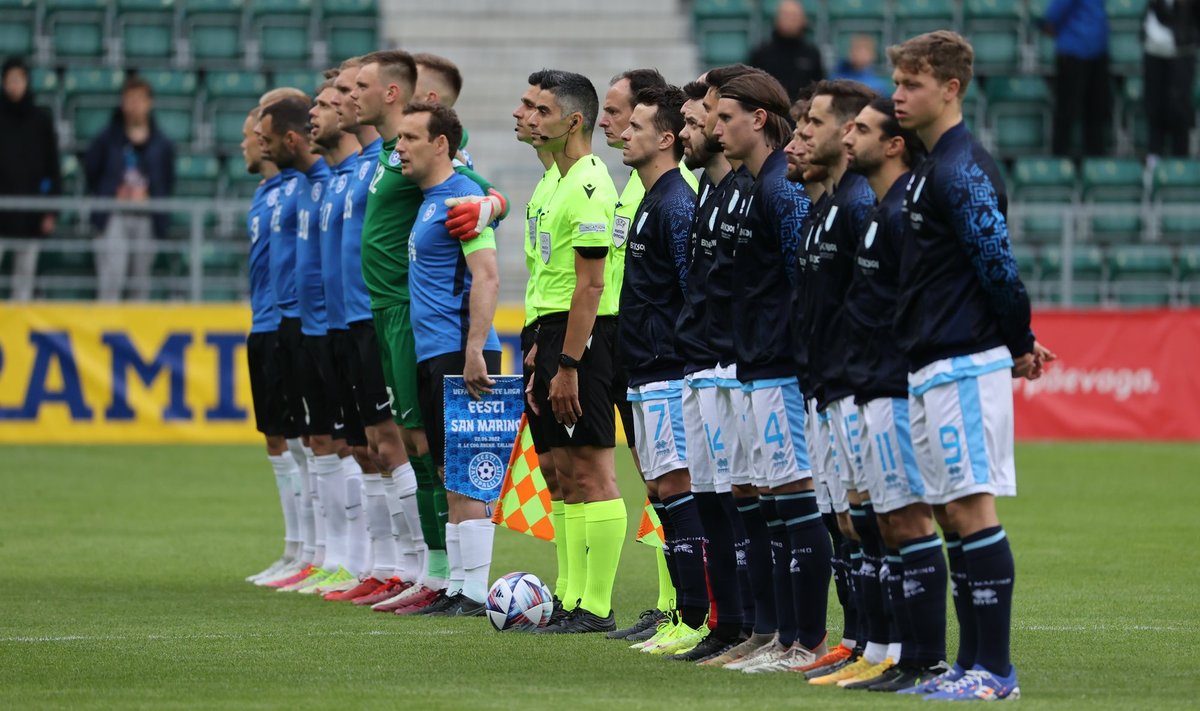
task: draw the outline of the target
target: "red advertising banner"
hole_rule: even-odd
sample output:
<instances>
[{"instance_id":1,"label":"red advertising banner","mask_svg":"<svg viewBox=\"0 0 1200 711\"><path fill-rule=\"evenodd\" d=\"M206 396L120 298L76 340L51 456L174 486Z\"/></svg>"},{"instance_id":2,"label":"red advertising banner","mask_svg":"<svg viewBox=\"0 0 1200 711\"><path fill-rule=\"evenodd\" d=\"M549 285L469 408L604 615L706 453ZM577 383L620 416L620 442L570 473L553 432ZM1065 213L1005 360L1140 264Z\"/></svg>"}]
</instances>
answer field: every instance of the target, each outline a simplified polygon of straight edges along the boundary
<instances>
[{"instance_id":1,"label":"red advertising banner","mask_svg":"<svg viewBox=\"0 0 1200 711\"><path fill-rule=\"evenodd\" d=\"M1200 309L1180 310L1155 310L1036 311L1032 322L1038 340L1059 356L1037 381L1014 380L1015 434L1018 439L1200 440Z\"/></svg>"}]
</instances>

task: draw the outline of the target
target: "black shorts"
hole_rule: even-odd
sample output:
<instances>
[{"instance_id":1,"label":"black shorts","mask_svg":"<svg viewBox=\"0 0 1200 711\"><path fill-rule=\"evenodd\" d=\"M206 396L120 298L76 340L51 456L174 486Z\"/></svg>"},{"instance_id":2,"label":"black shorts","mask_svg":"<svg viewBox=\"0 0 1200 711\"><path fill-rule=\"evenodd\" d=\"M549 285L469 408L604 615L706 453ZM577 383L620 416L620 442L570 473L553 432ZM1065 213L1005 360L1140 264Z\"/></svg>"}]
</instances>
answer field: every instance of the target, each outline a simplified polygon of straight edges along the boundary
<instances>
[{"instance_id":1,"label":"black shorts","mask_svg":"<svg viewBox=\"0 0 1200 711\"><path fill-rule=\"evenodd\" d=\"M539 417L543 431L547 432L548 447L571 447L580 446L615 447L615 425L613 408L614 350L616 331L616 317L597 317L591 336L590 346L585 349L578 371L579 398L582 412L574 427L569 429L556 421L549 400L549 384L558 371L567 322L567 314L561 313L539 319L535 368L534 397L541 411Z\"/></svg>"},{"instance_id":2,"label":"black shorts","mask_svg":"<svg viewBox=\"0 0 1200 711\"><path fill-rule=\"evenodd\" d=\"M445 466L445 430L444 375L461 375L464 369L465 355L462 351L440 355L417 363L417 382L419 406L424 424L430 454L437 466ZM497 351L484 351L483 356L489 374L501 373L501 353Z\"/></svg>"},{"instance_id":3,"label":"black shorts","mask_svg":"<svg viewBox=\"0 0 1200 711\"><path fill-rule=\"evenodd\" d=\"M336 439L344 437L344 422L341 414L340 401L337 391L337 381L333 363L332 338L328 335L312 336L304 334L298 368L307 425L306 433L312 435L331 435Z\"/></svg>"},{"instance_id":4,"label":"black shorts","mask_svg":"<svg viewBox=\"0 0 1200 711\"><path fill-rule=\"evenodd\" d=\"M539 454L547 454L550 449L549 440L550 434L544 430L544 422L542 418L535 416L526 399L525 404L525 412L535 451ZM529 382L536 368L525 365L525 360L534 344L538 328L534 323L523 328L521 335L521 346L524 387L528 388Z\"/></svg>"},{"instance_id":5,"label":"black shorts","mask_svg":"<svg viewBox=\"0 0 1200 711\"><path fill-rule=\"evenodd\" d=\"M288 414L282 384L282 376L279 364L277 331L249 333L247 340L247 354L251 391L257 430L268 436L296 437L300 434Z\"/></svg>"},{"instance_id":6,"label":"black shorts","mask_svg":"<svg viewBox=\"0 0 1200 711\"><path fill-rule=\"evenodd\" d=\"M355 389L352 383L350 371L353 366L352 360L355 356L355 349L350 332L344 329L331 329L328 334L331 342L332 356L332 363L335 379L337 404L341 417L339 421L343 424L342 433L348 445L354 447L366 447L368 442L355 399Z\"/></svg>"},{"instance_id":7,"label":"black shorts","mask_svg":"<svg viewBox=\"0 0 1200 711\"><path fill-rule=\"evenodd\" d=\"M633 417L632 406L628 399L628 390L629 376L623 361L619 356L619 328L617 332L618 336L614 338L613 349L614 376L611 394L613 403L620 417L622 426L628 445L632 450L635 446L635 433L636 429Z\"/></svg>"},{"instance_id":8,"label":"black shorts","mask_svg":"<svg viewBox=\"0 0 1200 711\"><path fill-rule=\"evenodd\" d=\"M349 343L352 348L343 365L354 391L354 397L360 420L364 426L375 426L392 417L391 402L383 372L379 344L373 319L368 319L349 324Z\"/></svg>"},{"instance_id":9,"label":"black shorts","mask_svg":"<svg viewBox=\"0 0 1200 711\"><path fill-rule=\"evenodd\" d=\"M309 434L308 423L305 410L303 386L301 381L305 360L303 353L303 339L299 318L283 317L277 330L276 353L276 361L280 375L280 384L287 416L294 430L300 434Z\"/></svg>"}]
</instances>

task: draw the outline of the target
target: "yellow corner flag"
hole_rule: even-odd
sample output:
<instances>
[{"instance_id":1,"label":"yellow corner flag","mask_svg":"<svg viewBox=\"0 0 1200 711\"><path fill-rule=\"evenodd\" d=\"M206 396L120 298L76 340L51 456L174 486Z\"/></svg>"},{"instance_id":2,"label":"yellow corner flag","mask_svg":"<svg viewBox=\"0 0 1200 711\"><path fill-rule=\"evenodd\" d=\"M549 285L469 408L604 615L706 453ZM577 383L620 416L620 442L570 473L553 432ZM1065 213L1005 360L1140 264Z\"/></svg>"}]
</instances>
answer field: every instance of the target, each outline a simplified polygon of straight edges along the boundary
<instances>
[{"instance_id":1,"label":"yellow corner flag","mask_svg":"<svg viewBox=\"0 0 1200 711\"><path fill-rule=\"evenodd\" d=\"M548 541L554 541L555 533L552 520L550 516L551 508L550 494L542 475L526 417L523 415L510 458L502 488L492 519L494 524Z\"/></svg>"},{"instance_id":2,"label":"yellow corner flag","mask_svg":"<svg viewBox=\"0 0 1200 711\"><path fill-rule=\"evenodd\" d=\"M650 546L659 547L663 546L665 538L661 523L651 503L647 497L637 535L636 540Z\"/></svg>"}]
</instances>

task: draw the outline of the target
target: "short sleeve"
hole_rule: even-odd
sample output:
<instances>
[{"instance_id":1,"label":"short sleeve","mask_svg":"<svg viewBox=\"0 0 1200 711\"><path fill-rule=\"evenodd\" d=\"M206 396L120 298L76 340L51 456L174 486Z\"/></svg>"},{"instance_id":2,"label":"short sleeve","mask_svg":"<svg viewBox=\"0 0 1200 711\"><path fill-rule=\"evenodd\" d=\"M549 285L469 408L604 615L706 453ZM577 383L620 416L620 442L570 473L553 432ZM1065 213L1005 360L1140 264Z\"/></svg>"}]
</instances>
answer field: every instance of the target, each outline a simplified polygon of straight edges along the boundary
<instances>
[{"instance_id":1,"label":"short sleeve","mask_svg":"<svg viewBox=\"0 0 1200 711\"><path fill-rule=\"evenodd\" d=\"M482 249L496 249L496 240L494 231L491 227L487 227L475 238L461 243L463 256L466 256Z\"/></svg>"}]
</instances>

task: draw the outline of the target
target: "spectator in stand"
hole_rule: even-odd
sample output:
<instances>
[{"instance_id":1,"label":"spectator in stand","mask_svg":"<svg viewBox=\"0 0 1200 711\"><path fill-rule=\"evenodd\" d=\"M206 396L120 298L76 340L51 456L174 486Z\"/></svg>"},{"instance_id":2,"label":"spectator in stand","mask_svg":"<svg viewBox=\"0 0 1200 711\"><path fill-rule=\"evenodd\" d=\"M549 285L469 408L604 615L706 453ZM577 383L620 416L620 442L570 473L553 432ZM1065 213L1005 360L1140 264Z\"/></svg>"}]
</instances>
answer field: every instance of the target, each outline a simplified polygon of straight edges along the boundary
<instances>
[{"instance_id":1,"label":"spectator in stand","mask_svg":"<svg viewBox=\"0 0 1200 711\"><path fill-rule=\"evenodd\" d=\"M889 96L894 88L890 79L884 79L876 69L877 53L877 43L871 35L859 34L852 37L847 57L840 62L836 70L830 78L851 80L866 85L879 95Z\"/></svg>"},{"instance_id":2,"label":"spectator in stand","mask_svg":"<svg viewBox=\"0 0 1200 711\"><path fill-rule=\"evenodd\" d=\"M0 154L5 158L0 163L0 196L58 195L61 190L59 156L53 120L48 111L35 105L30 85L28 68L22 59L13 56L4 62L2 71L3 91L0 97ZM0 239L21 239L21 245L15 248L11 295L14 301L27 301L32 299L41 238L53 232L57 216L52 212L5 212L0 215ZM0 262L5 249L0 245Z\"/></svg>"},{"instance_id":3,"label":"spectator in stand","mask_svg":"<svg viewBox=\"0 0 1200 711\"><path fill-rule=\"evenodd\" d=\"M1052 150L1055 155L1071 157L1074 153L1073 140L1076 127L1083 124L1083 151L1085 156L1102 156L1109 152L1106 145L1106 125L1111 120L1112 110L1108 49L1109 41L1108 19L1104 0L1052 0L1042 21L1042 30L1055 38L1056 58L1056 105L1053 123Z\"/></svg>"},{"instance_id":4,"label":"spectator in stand","mask_svg":"<svg viewBox=\"0 0 1200 711\"><path fill-rule=\"evenodd\" d=\"M155 124L152 113L154 92L144 79L131 77L123 84L120 104L107 128L92 142L83 158L89 194L136 203L172 195L175 181L175 147ZM99 239L96 254L99 300L116 302L122 298L128 277L132 276L132 298L143 300L149 297L149 276L157 250L155 240L165 238L169 216L164 213L117 212L92 214Z\"/></svg>"},{"instance_id":5,"label":"spectator in stand","mask_svg":"<svg viewBox=\"0 0 1200 711\"><path fill-rule=\"evenodd\" d=\"M1186 156L1188 151L1188 135L1193 123L1192 91L1195 81L1197 45L1200 41L1200 0L1149 0L1143 23L1144 51L1143 65L1145 110L1148 122L1148 164L1152 167L1159 156Z\"/></svg>"},{"instance_id":6,"label":"spectator in stand","mask_svg":"<svg viewBox=\"0 0 1200 711\"><path fill-rule=\"evenodd\" d=\"M772 37L754 49L749 58L749 64L767 72L778 80L788 93L790 100L794 101L800 89L825 78L820 51L804 37L807 21L804 7L796 0L782 0L777 7Z\"/></svg>"}]
</instances>

